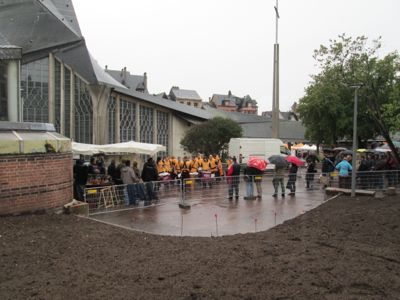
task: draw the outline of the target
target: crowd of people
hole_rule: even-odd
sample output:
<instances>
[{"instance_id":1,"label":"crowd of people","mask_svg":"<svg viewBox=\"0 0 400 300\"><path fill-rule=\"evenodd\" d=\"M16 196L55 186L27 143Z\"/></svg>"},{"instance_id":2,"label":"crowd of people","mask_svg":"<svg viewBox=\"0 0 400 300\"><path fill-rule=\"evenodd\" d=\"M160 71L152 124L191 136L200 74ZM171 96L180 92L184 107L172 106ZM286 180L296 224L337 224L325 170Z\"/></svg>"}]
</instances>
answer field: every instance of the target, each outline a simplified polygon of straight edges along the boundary
<instances>
[{"instance_id":1,"label":"crowd of people","mask_svg":"<svg viewBox=\"0 0 400 300\"><path fill-rule=\"evenodd\" d=\"M187 156L175 158L174 156L161 158L162 157L157 157L157 169L158 173L162 176L164 174L172 179L181 178L189 178L191 174L196 175L202 176L204 174L212 174L212 177L216 177L223 176L224 174L221 160L218 155L203 155L199 154L196 156L192 156L192 158L187 157Z\"/></svg>"},{"instance_id":2,"label":"crowd of people","mask_svg":"<svg viewBox=\"0 0 400 300\"><path fill-rule=\"evenodd\" d=\"M204 177L208 176L210 178L224 176L221 158L217 155L204 156L200 154L189 159L188 157L158 157L156 162L150 157L143 166L142 171L139 170L137 161L133 161L132 166L130 160L121 161L118 166L115 160L112 160L108 167L105 167L103 156L91 157L87 166L82 159L78 159L74 167L75 197L79 200L84 200L84 189L91 186L114 184L119 185L123 184L127 186L127 196L130 205L137 205L139 200L143 200L145 206L158 199L157 194L157 190L159 187L158 181L182 179L193 177ZM95 177L95 181L90 179Z\"/></svg>"},{"instance_id":3,"label":"crowd of people","mask_svg":"<svg viewBox=\"0 0 400 300\"><path fill-rule=\"evenodd\" d=\"M357 163L357 178L358 186L363 189L383 189L386 177L388 186L393 186L399 183L398 171L395 160L391 152L379 152L372 150L368 150L360 154L359 160ZM345 152L337 154L333 151L327 151L322 162L322 174L324 178L323 183L328 186L332 178L332 172L338 171L339 183L339 187L344 188L351 188L351 177L353 169L352 163L353 157L351 154Z\"/></svg>"},{"instance_id":4,"label":"crowd of people","mask_svg":"<svg viewBox=\"0 0 400 300\"><path fill-rule=\"evenodd\" d=\"M106 169L103 157L92 157L88 166L80 158L74 167L75 197L80 200L84 200L84 190L88 184L88 179L92 176L99 177L104 176L105 180L101 182L96 182L91 185L112 184L119 185L123 184L127 186L127 197L131 205L137 205L139 200L143 200L146 206L158 200L157 192L160 181L180 179L184 180L191 177L202 179L204 187L213 181L206 181L207 178L215 178L226 176L228 185L228 197L230 201L239 199L239 191L240 175L242 170L246 188L245 200L262 200L262 189L261 184L264 171L250 166L241 167L235 157L227 159L224 167L219 155L198 155L190 157L158 157L155 162L150 156L140 171L136 161L124 160L117 165L113 159ZM337 174L340 188L350 188L351 184L352 161L353 157L349 152L339 152L331 150L325 150L321 161L315 153L309 153L304 157L306 164L305 178L306 182L306 189L312 190L315 182L315 176L317 172L317 164L321 162L321 176L318 181L325 187L330 185ZM389 186L400 183L395 161L390 152L378 153L372 151L362 153L358 165L358 180L360 188L383 188L386 177ZM295 162L284 166L275 166L272 182L274 189L273 197L277 197L280 191L281 196L285 198L285 191L289 190L288 195L294 196L296 192L296 184L299 167ZM285 176L289 177L285 186ZM256 188L256 196L254 192L254 184Z\"/></svg>"}]
</instances>

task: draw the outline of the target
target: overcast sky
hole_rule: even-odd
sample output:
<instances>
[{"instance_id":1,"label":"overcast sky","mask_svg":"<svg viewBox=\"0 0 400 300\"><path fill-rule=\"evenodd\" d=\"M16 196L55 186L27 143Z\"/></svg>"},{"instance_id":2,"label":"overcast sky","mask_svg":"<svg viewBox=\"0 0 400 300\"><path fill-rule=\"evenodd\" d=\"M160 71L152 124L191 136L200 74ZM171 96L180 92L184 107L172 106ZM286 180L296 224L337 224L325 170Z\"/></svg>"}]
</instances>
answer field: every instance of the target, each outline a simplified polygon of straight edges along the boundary
<instances>
[{"instance_id":1,"label":"overcast sky","mask_svg":"<svg viewBox=\"0 0 400 300\"><path fill-rule=\"evenodd\" d=\"M172 86L194 90L206 101L215 93L226 94L230 89L235 96L249 95L258 102L259 112L272 109L273 45L275 41L275 15L274 6L277 0L240 0L102 0L90 1L84 0L73 0L74 5L82 33L86 40L89 50L102 67L108 65L109 69L121 69L126 66L132 74L142 74L147 71L149 93L169 92ZM366 35L370 40L382 36L383 44L382 55L400 48L400 16L400 0L279 0L280 85L280 107L283 112L289 110L292 104L304 95L304 89L310 81L310 75L317 72L312 55L314 49L343 33L352 36Z\"/></svg>"}]
</instances>

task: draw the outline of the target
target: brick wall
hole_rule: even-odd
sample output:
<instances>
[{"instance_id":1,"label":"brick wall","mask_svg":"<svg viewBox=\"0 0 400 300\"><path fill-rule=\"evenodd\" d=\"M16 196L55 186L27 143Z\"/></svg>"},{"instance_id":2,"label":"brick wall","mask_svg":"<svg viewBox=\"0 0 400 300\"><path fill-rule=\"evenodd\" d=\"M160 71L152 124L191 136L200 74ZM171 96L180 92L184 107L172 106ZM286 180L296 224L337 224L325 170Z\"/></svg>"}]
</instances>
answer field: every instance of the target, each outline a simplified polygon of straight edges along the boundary
<instances>
[{"instance_id":1,"label":"brick wall","mask_svg":"<svg viewBox=\"0 0 400 300\"><path fill-rule=\"evenodd\" d=\"M54 154L37 154L0 156L0 215L16 214L60 207L73 199L73 165L71 153L56 153Z\"/></svg>"}]
</instances>

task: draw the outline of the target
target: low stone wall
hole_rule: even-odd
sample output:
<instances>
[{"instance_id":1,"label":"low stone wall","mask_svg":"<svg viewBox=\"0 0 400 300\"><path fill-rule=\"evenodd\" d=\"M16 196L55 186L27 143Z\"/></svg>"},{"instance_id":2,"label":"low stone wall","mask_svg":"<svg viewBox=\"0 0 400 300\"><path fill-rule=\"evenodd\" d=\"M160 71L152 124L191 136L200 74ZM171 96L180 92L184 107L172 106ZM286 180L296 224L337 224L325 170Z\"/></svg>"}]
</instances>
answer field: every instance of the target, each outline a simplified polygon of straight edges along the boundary
<instances>
[{"instance_id":1,"label":"low stone wall","mask_svg":"<svg viewBox=\"0 0 400 300\"><path fill-rule=\"evenodd\" d=\"M60 207L73 199L73 165L71 153L48 153L46 154L8 155L0 156L0 215L20 214L21 213L32 212Z\"/></svg>"}]
</instances>

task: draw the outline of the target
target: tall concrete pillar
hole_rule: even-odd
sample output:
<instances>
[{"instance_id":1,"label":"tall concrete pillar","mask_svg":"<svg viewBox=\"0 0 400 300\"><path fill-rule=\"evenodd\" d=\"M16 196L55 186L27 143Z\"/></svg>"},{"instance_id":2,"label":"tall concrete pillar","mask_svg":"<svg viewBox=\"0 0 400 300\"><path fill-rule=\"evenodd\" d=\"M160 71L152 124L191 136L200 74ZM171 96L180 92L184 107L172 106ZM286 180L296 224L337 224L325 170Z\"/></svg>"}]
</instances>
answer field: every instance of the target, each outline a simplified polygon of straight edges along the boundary
<instances>
[{"instance_id":1,"label":"tall concrete pillar","mask_svg":"<svg viewBox=\"0 0 400 300\"><path fill-rule=\"evenodd\" d=\"M116 101L115 106L116 104L115 119L115 143L119 143L121 142L120 131L121 133L120 124L120 107L121 109L120 100L120 96L118 93L116 96Z\"/></svg>"},{"instance_id":2,"label":"tall concrete pillar","mask_svg":"<svg viewBox=\"0 0 400 300\"><path fill-rule=\"evenodd\" d=\"M141 114L140 113L140 104L137 102L135 102L135 122L136 122L135 126L136 130L135 135L135 141L140 142L141 142L140 125L140 118Z\"/></svg>"},{"instance_id":3,"label":"tall concrete pillar","mask_svg":"<svg viewBox=\"0 0 400 300\"><path fill-rule=\"evenodd\" d=\"M70 119L70 138L73 140L75 140L75 76L71 69L70 76L70 112L71 110Z\"/></svg>"},{"instance_id":4,"label":"tall concrete pillar","mask_svg":"<svg viewBox=\"0 0 400 300\"><path fill-rule=\"evenodd\" d=\"M64 65L65 64L61 63L60 82L60 133L64 135L65 135L65 70Z\"/></svg>"},{"instance_id":5,"label":"tall concrete pillar","mask_svg":"<svg viewBox=\"0 0 400 300\"><path fill-rule=\"evenodd\" d=\"M108 100L111 92L110 88L104 85L89 85L89 89L93 103L93 144L105 144L109 141L107 140L108 134L107 109Z\"/></svg>"},{"instance_id":6,"label":"tall concrete pillar","mask_svg":"<svg viewBox=\"0 0 400 300\"><path fill-rule=\"evenodd\" d=\"M49 90L48 97L48 114L49 112L48 119L49 123L55 124L55 72L55 60L54 56L51 52L49 55L49 60L48 81L48 92Z\"/></svg>"},{"instance_id":7,"label":"tall concrete pillar","mask_svg":"<svg viewBox=\"0 0 400 300\"><path fill-rule=\"evenodd\" d=\"M153 108L153 144L158 144L157 137L158 127L157 110L156 108Z\"/></svg>"},{"instance_id":8,"label":"tall concrete pillar","mask_svg":"<svg viewBox=\"0 0 400 300\"><path fill-rule=\"evenodd\" d=\"M7 106L8 120L12 122L16 122L20 121L19 118L20 101L19 78L19 60L9 60L7 66Z\"/></svg>"}]
</instances>

